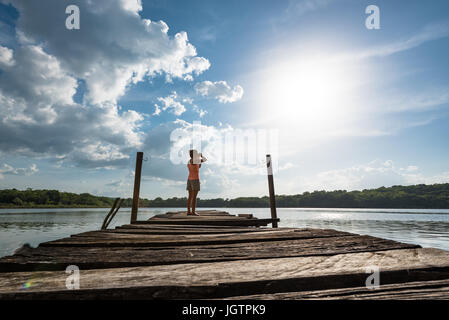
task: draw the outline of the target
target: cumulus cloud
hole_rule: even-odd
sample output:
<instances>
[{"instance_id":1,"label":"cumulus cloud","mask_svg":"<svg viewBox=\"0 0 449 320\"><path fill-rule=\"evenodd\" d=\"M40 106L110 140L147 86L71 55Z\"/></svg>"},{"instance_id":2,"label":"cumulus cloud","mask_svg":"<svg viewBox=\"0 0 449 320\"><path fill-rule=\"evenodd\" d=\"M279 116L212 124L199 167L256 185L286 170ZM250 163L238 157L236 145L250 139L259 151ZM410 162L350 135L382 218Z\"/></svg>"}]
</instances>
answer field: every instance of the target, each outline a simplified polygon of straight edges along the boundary
<instances>
[{"instance_id":1,"label":"cumulus cloud","mask_svg":"<svg viewBox=\"0 0 449 320\"><path fill-rule=\"evenodd\" d=\"M192 110L198 114L200 118L205 117L203 116L207 114L207 111L201 108L197 105L193 105L193 106Z\"/></svg>"},{"instance_id":2,"label":"cumulus cloud","mask_svg":"<svg viewBox=\"0 0 449 320\"><path fill-rule=\"evenodd\" d=\"M44 157L88 167L96 168L128 165L130 154L142 145L144 137L141 127L144 116L132 110L122 111L116 103L130 85L158 75L164 75L169 79L176 78L189 80L210 67L209 60L197 56L195 47L189 43L186 32L169 35L167 23L160 21L153 21L141 18L142 4L140 0L118 0L78 1L82 21L80 30L66 30L65 25L65 9L72 1L50 0L41 2L20 0L0 0L1 3L13 5L19 13L16 23L17 44L13 49L0 45L0 150L12 154ZM81 81L84 85L82 104L75 102L73 98ZM179 105L167 104L162 100L165 106L180 115L183 108Z\"/></svg>"},{"instance_id":3,"label":"cumulus cloud","mask_svg":"<svg viewBox=\"0 0 449 320\"><path fill-rule=\"evenodd\" d=\"M143 8L139 0L104 0L92 1L86 0L77 2L81 13L82 25L80 30L66 30L65 25L65 8L73 2L66 0L49 0L42 2L19 0L1 0L5 3L10 3L17 8L20 13L16 28L30 41L41 43L45 50L58 58L64 69L74 76L85 80L88 91L86 97L90 102L114 101L124 94L127 85L141 81L146 77L164 73L171 78L192 79L192 75L201 73L209 68L210 64L208 60L197 56L196 49L189 41L186 32L180 32L171 37L168 33L169 28L165 22L142 19L137 13Z\"/></svg>"},{"instance_id":4,"label":"cumulus cloud","mask_svg":"<svg viewBox=\"0 0 449 320\"><path fill-rule=\"evenodd\" d=\"M130 148L136 147L141 144L142 134L138 130L143 116L132 110L120 113L117 105L113 103L106 103L99 105L80 105L73 102L72 98L62 93L70 94L74 92L77 84L75 80L53 65L52 71L47 70L55 60L37 47L24 47L17 51L30 54L18 54L16 58L18 62L14 67L6 70L0 75L0 117L2 124L0 128L0 150L8 152L32 156L47 156L51 158L56 158L60 161L73 161L81 166L98 167L123 164L123 160ZM27 67L30 75L20 83L20 75L24 75L25 70L19 70ZM110 156L104 156L105 150L111 151ZM36 54L40 59L30 59Z\"/></svg>"},{"instance_id":5,"label":"cumulus cloud","mask_svg":"<svg viewBox=\"0 0 449 320\"><path fill-rule=\"evenodd\" d=\"M0 45L0 67L5 66L7 67L12 65L14 64L13 55L13 50L10 49L6 47L4 47Z\"/></svg>"},{"instance_id":6,"label":"cumulus cloud","mask_svg":"<svg viewBox=\"0 0 449 320\"><path fill-rule=\"evenodd\" d=\"M243 97L244 89L239 85L232 87L227 84L226 81L219 81L215 82L207 81L196 83L195 88L196 92L202 96L217 99L221 103L226 103L235 102L241 99Z\"/></svg>"},{"instance_id":7,"label":"cumulus cloud","mask_svg":"<svg viewBox=\"0 0 449 320\"><path fill-rule=\"evenodd\" d=\"M153 113L154 117L160 115L162 111L168 110L168 112L172 113L178 116L182 115L183 113L187 111L186 106L187 104L191 105L191 110L199 115L200 118L207 114L207 111L201 108L195 104L192 98L187 97L181 98L174 90L171 94L165 97L159 97L156 99L160 102L155 104L155 110Z\"/></svg>"},{"instance_id":8,"label":"cumulus cloud","mask_svg":"<svg viewBox=\"0 0 449 320\"><path fill-rule=\"evenodd\" d=\"M61 67L59 62L55 57L45 53L41 47L32 45L27 45L17 48L14 55L17 63L8 67L3 68L3 72L0 76L0 99L3 103L0 106L0 112L3 122L14 121L22 121L28 123L40 123L51 124L57 116L55 105L64 105L73 103L72 96L76 93L77 83L76 79L68 75Z\"/></svg>"},{"instance_id":9,"label":"cumulus cloud","mask_svg":"<svg viewBox=\"0 0 449 320\"><path fill-rule=\"evenodd\" d=\"M160 115L161 111L160 106L157 104L155 104L155 111L153 112L153 116L157 116Z\"/></svg>"},{"instance_id":10,"label":"cumulus cloud","mask_svg":"<svg viewBox=\"0 0 449 320\"><path fill-rule=\"evenodd\" d=\"M162 107L155 103L156 110L155 111L155 115L157 115L160 113L160 109L164 110L162 111L168 110L172 113L178 116L184 113L186 110L185 106L180 102L177 94L174 90L169 96L165 97L159 97L157 100L161 103Z\"/></svg>"},{"instance_id":11,"label":"cumulus cloud","mask_svg":"<svg viewBox=\"0 0 449 320\"><path fill-rule=\"evenodd\" d=\"M5 163L0 167L0 179L2 179L4 175L9 175L24 176L22 175L28 176L32 175L38 172L39 170L35 164L30 165L30 167L26 168L15 168Z\"/></svg>"},{"instance_id":12,"label":"cumulus cloud","mask_svg":"<svg viewBox=\"0 0 449 320\"><path fill-rule=\"evenodd\" d=\"M320 173L316 176L312 185L308 186L309 189L318 189L335 190L339 189L352 190L359 190L379 187L384 186L422 184L445 183L449 182L449 173L445 172L434 176L425 176L419 172L419 167L411 165L405 167L399 167L391 160L383 161L375 160L365 164L358 165L347 168L326 171Z\"/></svg>"}]
</instances>

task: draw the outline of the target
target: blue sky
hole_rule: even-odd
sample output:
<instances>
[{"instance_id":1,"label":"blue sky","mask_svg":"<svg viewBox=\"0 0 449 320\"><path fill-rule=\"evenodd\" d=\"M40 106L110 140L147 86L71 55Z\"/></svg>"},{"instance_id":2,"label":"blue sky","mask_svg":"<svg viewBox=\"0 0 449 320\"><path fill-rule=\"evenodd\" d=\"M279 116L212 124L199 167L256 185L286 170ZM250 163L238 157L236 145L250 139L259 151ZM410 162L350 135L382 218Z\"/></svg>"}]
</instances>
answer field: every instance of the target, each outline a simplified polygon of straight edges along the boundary
<instances>
[{"instance_id":1,"label":"blue sky","mask_svg":"<svg viewBox=\"0 0 449 320\"><path fill-rule=\"evenodd\" d=\"M445 1L370 1L348 0L246 1L154 1L122 0L76 1L47 0L37 3L21 0L0 0L0 188L42 188L116 196L131 196L136 151L145 151L142 194L146 198L185 196L186 167L184 163L174 163L170 153L175 149L188 150L194 122L200 121L202 150L209 159L201 173L203 198L247 196L261 196L268 192L261 158L270 151L277 161L275 180L277 194L294 194L306 191L344 189L351 190L404 184L449 182L448 120L449 90L449 63L446 57L449 50L449 4ZM217 141L227 134L239 134L240 130L277 133L279 139L270 146L257 148L257 164L246 161L216 161ZM80 7L80 30L67 30L65 9L70 3ZM365 27L367 5L377 5L380 10L380 30L370 30ZM169 139L172 132L180 132L185 139L176 142ZM243 147L230 147L235 154L250 152Z\"/></svg>"}]
</instances>

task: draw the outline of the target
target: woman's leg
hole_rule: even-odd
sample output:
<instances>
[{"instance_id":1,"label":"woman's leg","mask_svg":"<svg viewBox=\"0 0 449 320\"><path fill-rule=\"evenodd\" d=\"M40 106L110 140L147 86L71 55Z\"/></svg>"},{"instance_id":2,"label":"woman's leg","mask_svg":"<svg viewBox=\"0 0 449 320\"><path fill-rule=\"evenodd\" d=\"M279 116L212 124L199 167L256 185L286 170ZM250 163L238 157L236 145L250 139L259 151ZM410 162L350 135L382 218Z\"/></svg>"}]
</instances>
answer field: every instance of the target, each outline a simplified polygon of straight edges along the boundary
<instances>
[{"instance_id":1,"label":"woman's leg","mask_svg":"<svg viewBox=\"0 0 449 320\"><path fill-rule=\"evenodd\" d=\"M193 192L190 190L188 190L189 194L187 204L187 214L190 214L191 212L191 205L193 197Z\"/></svg>"},{"instance_id":2,"label":"woman's leg","mask_svg":"<svg viewBox=\"0 0 449 320\"><path fill-rule=\"evenodd\" d=\"M196 213L196 204L198 191L192 191L192 203L191 201L192 209L192 213Z\"/></svg>"}]
</instances>

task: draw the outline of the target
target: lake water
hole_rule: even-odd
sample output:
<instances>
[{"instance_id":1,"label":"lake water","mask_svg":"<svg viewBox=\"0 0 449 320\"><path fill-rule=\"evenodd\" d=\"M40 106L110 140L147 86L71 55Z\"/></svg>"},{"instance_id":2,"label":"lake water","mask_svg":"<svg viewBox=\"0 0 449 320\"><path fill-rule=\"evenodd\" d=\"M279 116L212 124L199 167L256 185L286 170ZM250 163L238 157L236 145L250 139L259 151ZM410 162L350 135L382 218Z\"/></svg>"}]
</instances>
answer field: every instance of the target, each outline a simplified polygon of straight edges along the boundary
<instances>
[{"instance_id":1,"label":"lake water","mask_svg":"<svg viewBox=\"0 0 449 320\"><path fill-rule=\"evenodd\" d=\"M278 208L278 215L281 227L295 227L328 228L360 234L370 235L409 243L418 244L424 247L431 247L449 250L449 210L373 209L332 209ZM0 257L12 254L14 250L26 243L36 247L39 243L65 237L77 233L99 229L109 209L0 209ZM270 209L260 208L209 208L228 211L233 214L250 213L259 218L270 218ZM139 220L147 219L156 214L181 210L178 208L140 208L139 213ZM130 219L130 208L121 209L111 224L109 228L128 223Z\"/></svg>"}]
</instances>

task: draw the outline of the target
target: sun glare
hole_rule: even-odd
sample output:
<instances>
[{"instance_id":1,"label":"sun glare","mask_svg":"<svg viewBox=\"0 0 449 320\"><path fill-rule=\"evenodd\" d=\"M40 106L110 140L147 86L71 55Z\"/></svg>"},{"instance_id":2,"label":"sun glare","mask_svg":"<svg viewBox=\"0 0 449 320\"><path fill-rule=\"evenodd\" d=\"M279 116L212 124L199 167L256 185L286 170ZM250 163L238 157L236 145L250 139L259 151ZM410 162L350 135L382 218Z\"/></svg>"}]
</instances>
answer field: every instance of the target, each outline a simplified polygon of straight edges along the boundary
<instances>
[{"instance_id":1,"label":"sun glare","mask_svg":"<svg viewBox=\"0 0 449 320\"><path fill-rule=\"evenodd\" d=\"M347 120L350 116L349 107L351 103L351 88L354 82L349 71L337 63L317 59L291 63L285 63L274 68L270 72L261 91L261 102L264 106L263 109L265 114L270 117L270 121L283 125L300 126L308 131L315 131L335 127L335 123ZM276 113L276 118L271 116Z\"/></svg>"}]
</instances>

